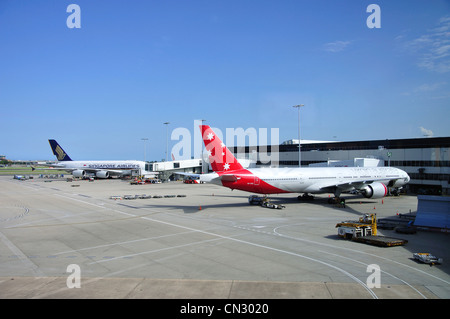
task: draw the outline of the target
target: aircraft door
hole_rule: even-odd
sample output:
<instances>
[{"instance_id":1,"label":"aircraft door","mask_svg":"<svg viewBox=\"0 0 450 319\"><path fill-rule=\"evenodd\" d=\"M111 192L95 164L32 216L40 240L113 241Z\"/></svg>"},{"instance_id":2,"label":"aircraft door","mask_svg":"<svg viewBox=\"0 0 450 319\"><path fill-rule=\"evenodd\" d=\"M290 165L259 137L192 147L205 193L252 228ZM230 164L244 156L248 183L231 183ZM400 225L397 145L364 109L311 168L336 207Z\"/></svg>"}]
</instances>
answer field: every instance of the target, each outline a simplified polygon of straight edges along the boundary
<instances>
[{"instance_id":1,"label":"aircraft door","mask_svg":"<svg viewBox=\"0 0 450 319\"><path fill-rule=\"evenodd\" d=\"M261 190L260 182L260 178L256 176L254 176L253 190L251 190L259 193Z\"/></svg>"}]
</instances>

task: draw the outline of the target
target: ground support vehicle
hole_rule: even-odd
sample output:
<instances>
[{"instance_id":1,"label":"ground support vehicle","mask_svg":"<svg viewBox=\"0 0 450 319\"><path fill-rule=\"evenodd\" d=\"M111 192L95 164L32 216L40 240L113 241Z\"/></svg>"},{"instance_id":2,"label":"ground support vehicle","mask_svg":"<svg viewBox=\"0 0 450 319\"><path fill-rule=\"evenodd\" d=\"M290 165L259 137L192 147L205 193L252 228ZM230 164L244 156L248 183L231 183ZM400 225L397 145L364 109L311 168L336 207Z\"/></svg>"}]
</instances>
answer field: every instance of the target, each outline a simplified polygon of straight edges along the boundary
<instances>
[{"instance_id":1,"label":"ground support vehicle","mask_svg":"<svg viewBox=\"0 0 450 319\"><path fill-rule=\"evenodd\" d=\"M400 246L404 245L409 242L408 241L403 239L396 238L383 236L377 236L369 235L371 236L357 237L351 239L354 241L364 243L377 246L383 247L387 247Z\"/></svg>"},{"instance_id":2,"label":"ground support vehicle","mask_svg":"<svg viewBox=\"0 0 450 319\"><path fill-rule=\"evenodd\" d=\"M414 259L422 263L425 263L430 265L431 266L435 265L436 264L441 264L443 263L443 259L442 258L438 258L430 253L414 253L413 256Z\"/></svg>"},{"instance_id":3,"label":"ground support vehicle","mask_svg":"<svg viewBox=\"0 0 450 319\"><path fill-rule=\"evenodd\" d=\"M276 204L272 203L268 197L263 197L256 195L250 195L248 199L250 205L259 205L263 207L275 209L280 209L285 208L285 206L280 204Z\"/></svg>"},{"instance_id":4,"label":"ground support vehicle","mask_svg":"<svg viewBox=\"0 0 450 319\"><path fill-rule=\"evenodd\" d=\"M338 236L345 239L349 239L354 241L382 247L390 247L395 246L404 245L409 241L405 240L396 238L381 236L377 236L377 229L376 214L366 214L357 221L344 221L336 225L336 228L338 228Z\"/></svg>"}]
</instances>

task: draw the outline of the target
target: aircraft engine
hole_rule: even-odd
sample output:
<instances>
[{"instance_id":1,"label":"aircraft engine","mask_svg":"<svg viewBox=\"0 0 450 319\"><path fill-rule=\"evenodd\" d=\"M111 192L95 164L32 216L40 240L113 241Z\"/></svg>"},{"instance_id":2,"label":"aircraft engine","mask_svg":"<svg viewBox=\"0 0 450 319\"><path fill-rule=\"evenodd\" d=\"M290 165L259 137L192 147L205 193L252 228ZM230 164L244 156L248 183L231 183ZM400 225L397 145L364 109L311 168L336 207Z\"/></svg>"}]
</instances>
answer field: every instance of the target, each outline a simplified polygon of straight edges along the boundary
<instances>
[{"instance_id":1,"label":"aircraft engine","mask_svg":"<svg viewBox=\"0 0 450 319\"><path fill-rule=\"evenodd\" d=\"M96 173L96 177L99 178L104 178L102 179L109 178L109 172L107 171L97 171Z\"/></svg>"},{"instance_id":2,"label":"aircraft engine","mask_svg":"<svg viewBox=\"0 0 450 319\"><path fill-rule=\"evenodd\" d=\"M85 177L85 173L86 174L84 170L74 170L72 173L73 177L76 177L81 178Z\"/></svg>"},{"instance_id":3,"label":"aircraft engine","mask_svg":"<svg viewBox=\"0 0 450 319\"><path fill-rule=\"evenodd\" d=\"M369 198L375 198L373 199L385 197L387 194L387 188L383 183L377 182L373 183L365 186L364 188L360 189L360 191L363 195L364 197Z\"/></svg>"}]
</instances>

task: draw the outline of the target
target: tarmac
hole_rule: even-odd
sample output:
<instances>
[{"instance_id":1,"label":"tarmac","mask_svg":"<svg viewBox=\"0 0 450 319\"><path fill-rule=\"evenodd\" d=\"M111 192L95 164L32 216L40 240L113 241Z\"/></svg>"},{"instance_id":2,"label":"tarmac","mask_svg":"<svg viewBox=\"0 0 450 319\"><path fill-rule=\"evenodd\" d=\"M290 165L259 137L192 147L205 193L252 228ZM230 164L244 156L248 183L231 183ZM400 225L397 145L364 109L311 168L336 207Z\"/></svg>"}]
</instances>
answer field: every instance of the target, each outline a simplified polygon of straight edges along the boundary
<instances>
[{"instance_id":1,"label":"tarmac","mask_svg":"<svg viewBox=\"0 0 450 319\"><path fill-rule=\"evenodd\" d=\"M209 184L184 184L180 182L157 184L135 185L118 179L68 182L64 179L36 178L24 181L15 180L10 176L0 176L0 298L29 299L33 298L86 299L350 299L446 299L450 297L449 237L448 233L419 231L415 234L401 234L391 230L379 230L379 235L408 239L407 245L387 248L357 243L339 238L335 227L338 222L357 219L364 213L376 213L378 219L417 211L417 197L405 195L374 200L351 195L346 196L346 208L341 208L328 204L328 195L318 195L312 202L298 202L296 193L270 196L274 203L285 205L284 209L272 209L248 205L248 193ZM431 267L413 260L413 252L429 252L444 259L444 264ZM153 198L111 199L111 196L138 195L146 194Z\"/></svg>"}]
</instances>

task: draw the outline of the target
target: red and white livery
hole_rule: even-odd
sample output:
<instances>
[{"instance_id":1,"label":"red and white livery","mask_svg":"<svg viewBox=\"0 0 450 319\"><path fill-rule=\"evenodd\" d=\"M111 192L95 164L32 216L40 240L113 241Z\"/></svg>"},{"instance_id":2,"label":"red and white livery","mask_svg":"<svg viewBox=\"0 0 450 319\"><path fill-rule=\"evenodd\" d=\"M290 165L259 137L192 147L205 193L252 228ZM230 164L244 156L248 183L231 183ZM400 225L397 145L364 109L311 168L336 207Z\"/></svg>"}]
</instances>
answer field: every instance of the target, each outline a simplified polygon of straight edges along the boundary
<instances>
[{"instance_id":1,"label":"red and white livery","mask_svg":"<svg viewBox=\"0 0 450 319\"><path fill-rule=\"evenodd\" d=\"M406 172L397 168L389 167L321 167L287 168L253 168L245 169L210 127L206 125L200 125L203 139L209 158L214 173L200 175L200 181L218 184L233 189L262 194L299 193L333 193L337 198L342 193L356 190L367 198L380 198L387 195L388 187L400 187L409 182L410 178Z\"/></svg>"}]
</instances>

